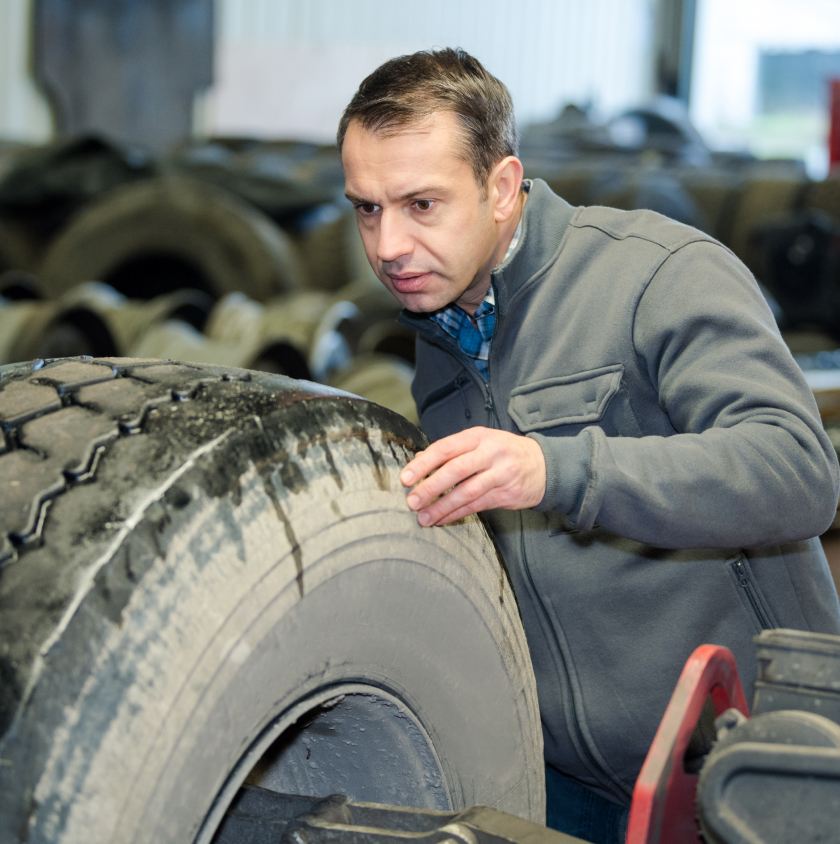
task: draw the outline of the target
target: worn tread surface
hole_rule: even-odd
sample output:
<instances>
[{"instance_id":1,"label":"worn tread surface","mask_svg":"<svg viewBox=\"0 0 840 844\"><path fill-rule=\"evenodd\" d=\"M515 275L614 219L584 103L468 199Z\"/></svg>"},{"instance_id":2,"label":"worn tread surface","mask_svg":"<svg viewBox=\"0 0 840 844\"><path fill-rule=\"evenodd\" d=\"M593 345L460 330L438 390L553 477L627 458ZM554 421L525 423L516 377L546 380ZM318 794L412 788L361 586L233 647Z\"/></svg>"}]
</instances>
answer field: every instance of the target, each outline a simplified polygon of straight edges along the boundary
<instances>
[{"instance_id":1,"label":"worn tread surface","mask_svg":"<svg viewBox=\"0 0 840 844\"><path fill-rule=\"evenodd\" d=\"M221 374L204 374L190 367L154 362L119 366L114 363L70 360L46 363L42 361L7 369L0 383L0 420L5 436L4 453L0 454L0 533L5 538L0 553L0 568L18 559L15 549L41 541L42 522L41 511L45 505L83 479L89 480L97 452L111 439L139 431L144 419L154 407L184 399L193 394L199 385L221 380Z\"/></svg>"},{"instance_id":2,"label":"worn tread surface","mask_svg":"<svg viewBox=\"0 0 840 844\"><path fill-rule=\"evenodd\" d=\"M108 359L38 361L4 367L0 372L0 425L3 435L0 451L0 737L6 731L22 698L36 653L71 601L79 570L116 533L138 490L153 486L189 453L242 418L253 419L302 398L323 398L323 393L301 388L291 379L228 368L146 360Z\"/></svg>"}]
</instances>

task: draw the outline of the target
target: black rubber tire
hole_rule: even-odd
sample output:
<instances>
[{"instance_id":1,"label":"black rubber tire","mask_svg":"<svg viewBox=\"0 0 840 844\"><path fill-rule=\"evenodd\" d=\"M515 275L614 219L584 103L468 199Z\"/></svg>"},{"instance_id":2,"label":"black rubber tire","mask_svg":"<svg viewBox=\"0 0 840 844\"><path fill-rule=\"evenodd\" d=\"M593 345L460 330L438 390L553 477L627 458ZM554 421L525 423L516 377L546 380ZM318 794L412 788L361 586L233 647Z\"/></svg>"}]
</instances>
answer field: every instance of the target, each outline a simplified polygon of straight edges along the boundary
<instances>
[{"instance_id":1,"label":"black rubber tire","mask_svg":"<svg viewBox=\"0 0 840 844\"><path fill-rule=\"evenodd\" d=\"M570 169L546 180L549 187L571 205L577 206L586 204L588 188L593 179L593 173L588 169Z\"/></svg>"},{"instance_id":2,"label":"black rubber tire","mask_svg":"<svg viewBox=\"0 0 840 844\"><path fill-rule=\"evenodd\" d=\"M684 224L703 229L708 229L708 223L703 214L691 195L676 179L664 173L628 170L619 177L599 187L596 181L591 185L587 204L598 205L627 210L647 209L660 213Z\"/></svg>"},{"instance_id":3,"label":"black rubber tire","mask_svg":"<svg viewBox=\"0 0 840 844\"><path fill-rule=\"evenodd\" d=\"M351 282L351 271L347 256L346 241L349 215L345 214L318 227L307 233L300 243L301 255L307 269L307 287L316 290L335 291Z\"/></svg>"},{"instance_id":4,"label":"black rubber tire","mask_svg":"<svg viewBox=\"0 0 840 844\"><path fill-rule=\"evenodd\" d=\"M0 310L0 366L30 358L47 331L58 311L58 303L33 300L24 300L20 301L4 301Z\"/></svg>"},{"instance_id":5,"label":"black rubber tire","mask_svg":"<svg viewBox=\"0 0 840 844\"><path fill-rule=\"evenodd\" d=\"M84 206L52 242L39 268L45 292L55 298L75 285L89 280L108 283L130 298L149 298L185 287L195 287L217 298L237 290L260 302L302 285L300 264L293 241L263 213L219 187L193 179L167 176L147 179L113 189ZM188 272L188 284L178 275L177 266ZM177 269L167 269L167 261Z\"/></svg>"},{"instance_id":6,"label":"black rubber tire","mask_svg":"<svg viewBox=\"0 0 840 844\"><path fill-rule=\"evenodd\" d=\"M840 225L840 174L836 171L823 180L810 183L806 189L801 203L803 208L821 211L829 215L834 220L835 224Z\"/></svg>"},{"instance_id":7,"label":"black rubber tire","mask_svg":"<svg viewBox=\"0 0 840 844\"><path fill-rule=\"evenodd\" d=\"M760 274L762 267L762 251L756 235L760 227L786 216L799 205L800 198L806 186L806 181L794 179L756 178L743 182L737 195L737 200L733 205L733 215L731 223L721 235L725 244L736 254L753 273Z\"/></svg>"},{"instance_id":8,"label":"black rubber tire","mask_svg":"<svg viewBox=\"0 0 840 844\"><path fill-rule=\"evenodd\" d=\"M277 767L276 743L248 779L268 787L291 777L299 793L343 791L361 799L443 808L485 803L539 822L545 820L542 743L535 685L523 631L507 579L481 523L473 517L445 529L421 529L406 507L397 472L423 443L420 432L400 416L371 403L305 382L228 368L126 359L68 359L0 368L0 410L5 452L0 455L0 841L56 844L120 842L205 842L257 757L295 720L300 758ZM351 739L323 751L325 722L329 731L355 730ZM357 714L373 706L370 724Z\"/></svg>"}]
</instances>

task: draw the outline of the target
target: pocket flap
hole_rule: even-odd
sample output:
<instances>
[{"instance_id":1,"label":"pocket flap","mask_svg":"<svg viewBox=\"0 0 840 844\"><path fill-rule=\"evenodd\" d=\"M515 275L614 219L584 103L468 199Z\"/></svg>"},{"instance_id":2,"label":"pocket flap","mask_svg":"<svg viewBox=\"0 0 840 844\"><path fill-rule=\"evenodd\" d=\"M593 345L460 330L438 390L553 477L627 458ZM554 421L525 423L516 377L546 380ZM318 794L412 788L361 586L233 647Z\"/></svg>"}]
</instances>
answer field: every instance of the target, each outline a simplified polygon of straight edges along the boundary
<instances>
[{"instance_id":1,"label":"pocket flap","mask_svg":"<svg viewBox=\"0 0 840 844\"><path fill-rule=\"evenodd\" d=\"M601 419L611 399L619 389L624 368L622 364L615 364L581 373L544 380L520 386L512 390L507 412L521 431L528 432L562 425L594 423Z\"/></svg>"}]
</instances>

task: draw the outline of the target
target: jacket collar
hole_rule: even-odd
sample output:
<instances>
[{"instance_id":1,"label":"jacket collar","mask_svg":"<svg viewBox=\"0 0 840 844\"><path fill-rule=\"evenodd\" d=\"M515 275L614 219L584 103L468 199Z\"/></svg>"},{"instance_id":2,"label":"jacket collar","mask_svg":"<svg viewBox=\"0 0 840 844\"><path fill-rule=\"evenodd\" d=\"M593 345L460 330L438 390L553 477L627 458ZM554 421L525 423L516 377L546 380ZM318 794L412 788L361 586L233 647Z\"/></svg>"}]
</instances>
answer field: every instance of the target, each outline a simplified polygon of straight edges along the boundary
<instances>
[{"instance_id":1,"label":"jacket collar","mask_svg":"<svg viewBox=\"0 0 840 844\"><path fill-rule=\"evenodd\" d=\"M554 258L570 221L576 209L554 193L543 180L534 179L523 210L522 231L518 245L512 253L491 272L491 282L495 291L497 315L504 312L511 297ZM399 318L400 323L424 334L446 334L426 315L402 309Z\"/></svg>"}]
</instances>

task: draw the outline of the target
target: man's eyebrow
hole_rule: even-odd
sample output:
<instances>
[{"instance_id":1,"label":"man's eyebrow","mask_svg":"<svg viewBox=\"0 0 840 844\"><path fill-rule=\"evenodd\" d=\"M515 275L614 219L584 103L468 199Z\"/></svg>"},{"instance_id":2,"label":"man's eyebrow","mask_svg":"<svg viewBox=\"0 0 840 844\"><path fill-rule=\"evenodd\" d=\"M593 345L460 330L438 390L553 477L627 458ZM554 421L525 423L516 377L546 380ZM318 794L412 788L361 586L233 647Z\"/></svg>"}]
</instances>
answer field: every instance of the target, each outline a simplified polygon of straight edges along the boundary
<instances>
[{"instance_id":1,"label":"man's eyebrow","mask_svg":"<svg viewBox=\"0 0 840 844\"><path fill-rule=\"evenodd\" d=\"M440 186L433 186L433 185L410 191L399 198L401 201L405 201L417 198L422 196L439 195L447 193L446 189ZM377 204L370 200L357 196L351 192L345 191L345 196L352 204Z\"/></svg>"},{"instance_id":2,"label":"man's eyebrow","mask_svg":"<svg viewBox=\"0 0 840 844\"><path fill-rule=\"evenodd\" d=\"M416 198L420 196L438 195L446 193L446 189L440 186L427 186L417 190L412 191L401 196L401 200L408 200Z\"/></svg>"}]
</instances>

